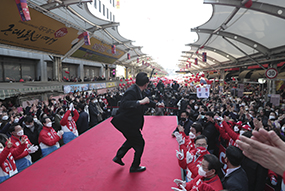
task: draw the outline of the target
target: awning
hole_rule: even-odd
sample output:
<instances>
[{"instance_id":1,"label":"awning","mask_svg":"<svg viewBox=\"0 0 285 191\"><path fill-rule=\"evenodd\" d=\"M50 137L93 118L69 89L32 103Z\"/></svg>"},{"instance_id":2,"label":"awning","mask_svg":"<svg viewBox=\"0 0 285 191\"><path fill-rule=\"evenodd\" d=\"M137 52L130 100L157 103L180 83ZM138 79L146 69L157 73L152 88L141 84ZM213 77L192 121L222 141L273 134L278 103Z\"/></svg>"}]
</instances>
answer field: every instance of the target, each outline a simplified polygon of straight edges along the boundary
<instances>
[{"instance_id":1,"label":"awning","mask_svg":"<svg viewBox=\"0 0 285 191\"><path fill-rule=\"evenodd\" d=\"M215 78L220 76L220 74L218 73L212 73L214 74L209 74L208 77L210 79Z\"/></svg>"},{"instance_id":2,"label":"awning","mask_svg":"<svg viewBox=\"0 0 285 191\"><path fill-rule=\"evenodd\" d=\"M250 78L246 75L248 74L252 71L250 70L245 70L241 72L238 77L240 78L238 79Z\"/></svg>"},{"instance_id":3,"label":"awning","mask_svg":"<svg viewBox=\"0 0 285 191\"><path fill-rule=\"evenodd\" d=\"M250 77L251 80L255 80L261 78L266 78L265 73L266 70L257 70L253 71L253 72Z\"/></svg>"}]
</instances>

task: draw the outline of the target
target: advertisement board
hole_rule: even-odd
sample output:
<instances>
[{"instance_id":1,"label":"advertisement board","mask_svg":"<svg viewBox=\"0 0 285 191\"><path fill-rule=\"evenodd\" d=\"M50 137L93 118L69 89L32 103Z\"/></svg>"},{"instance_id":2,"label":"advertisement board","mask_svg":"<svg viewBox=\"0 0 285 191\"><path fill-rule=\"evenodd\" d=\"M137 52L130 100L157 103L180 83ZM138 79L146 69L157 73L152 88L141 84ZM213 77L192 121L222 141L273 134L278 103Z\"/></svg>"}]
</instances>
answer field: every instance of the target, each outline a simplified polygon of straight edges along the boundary
<instances>
[{"instance_id":1,"label":"advertisement board","mask_svg":"<svg viewBox=\"0 0 285 191\"><path fill-rule=\"evenodd\" d=\"M29 7L30 15L32 20L23 22L18 12L17 6L14 0L1 0L0 17L0 43L29 49L62 55L66 54L72 46L71 42L78 37L78 31L72 28L67 28L64 24L57 21Z\"/></svg>"}]
</instances>

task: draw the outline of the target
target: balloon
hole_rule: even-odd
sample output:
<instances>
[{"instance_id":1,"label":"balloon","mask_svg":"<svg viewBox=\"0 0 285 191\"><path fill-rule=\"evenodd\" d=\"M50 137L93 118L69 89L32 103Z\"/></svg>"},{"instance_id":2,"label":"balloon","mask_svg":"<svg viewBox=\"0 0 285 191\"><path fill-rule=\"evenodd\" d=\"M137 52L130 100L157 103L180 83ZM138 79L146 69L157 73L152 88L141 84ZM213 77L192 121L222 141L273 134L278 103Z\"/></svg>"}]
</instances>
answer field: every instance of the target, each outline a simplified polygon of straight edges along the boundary
<instances>
[{"instance_id":1,"label":"balloon","mask_svg":"<svg viewBox=\"0 0 285 191\"><path fill-rule=\"evenodd\" d=\"M132 80L132 77L129 79Z\"/></svg>"},{"instance_id":2,"label":"balloon","mask_svg":"<svg viewBox=\"0 0 285 191\"><path fill-rule=\"evenodd\" d=\"M205 74L200 75L203 77L205 77Z\"/></svg>"},{"instance_id":3,"label":"balloon","mask_svg":"<svg viewBox=\"0 0 285 191\"><path fill-rule=\"evenodd\" d=\"M201 86L205 85L203 84L205 83L201 83Z\"/></svg>"},{"instance_id":4,"label":"balloon","mask_svg":"<svg viewBox=\"0 0 285 191\"><path fill-rule=\"evenodd\" d=\"M121 82L124 80L120 79L120 83Z\"/></svg>"}]
</instances>

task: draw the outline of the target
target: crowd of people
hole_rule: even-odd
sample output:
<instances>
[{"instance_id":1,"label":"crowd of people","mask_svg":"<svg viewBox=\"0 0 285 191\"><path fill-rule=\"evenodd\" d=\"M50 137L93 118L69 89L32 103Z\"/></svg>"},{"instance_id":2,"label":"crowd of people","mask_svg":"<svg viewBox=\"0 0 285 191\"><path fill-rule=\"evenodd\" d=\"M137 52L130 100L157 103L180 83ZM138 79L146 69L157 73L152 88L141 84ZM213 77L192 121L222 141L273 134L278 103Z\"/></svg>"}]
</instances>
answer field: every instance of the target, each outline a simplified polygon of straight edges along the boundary
<instances>
[{"instance_id":1,"label":"crowd of people","mask_svg":"<svg viewBox=\"0 0 285 191\"><path fill-rule=\"evenodd\" d=\"M179 123L172 135L177 140L179 148L176 152L178 163L185 173L185 180L176 179L177 188L171 188L175 190L237 190L262 191L267 183L276 190L281 190L282 174L269 170L254 160L250 156L246 157L238 145L241 135L250 138L253 132L263 128L267 131L273 130L284 142L285 122L285 116L284 107L275 106L265 101L258 86L246 85L244 90L251 93L238 98L234 88L235 84L224 84L222 93L217 85L212 85L209 98L203 99L197 98L195 86L179 84L175 81L166 85L161 79L157 84L151 82L144 92L147 97L157 103L163 103L166 107L157 107L146 110L144 115L177 115ZM51 96L47 102L39 101L32 104L28 104L25 108L19 107L9 101L1 102L0 113L1 117L0 134L0 161L1 165L0 174L0 182L21 171L36 161L52 152L116 113L118 106L127 87L118 86L118 87L98 96L95 91L89 92L76 92L66 95L62 98L56 99ZM221 157L221 146L226 149Z\"/></svg>"}]
</instances>

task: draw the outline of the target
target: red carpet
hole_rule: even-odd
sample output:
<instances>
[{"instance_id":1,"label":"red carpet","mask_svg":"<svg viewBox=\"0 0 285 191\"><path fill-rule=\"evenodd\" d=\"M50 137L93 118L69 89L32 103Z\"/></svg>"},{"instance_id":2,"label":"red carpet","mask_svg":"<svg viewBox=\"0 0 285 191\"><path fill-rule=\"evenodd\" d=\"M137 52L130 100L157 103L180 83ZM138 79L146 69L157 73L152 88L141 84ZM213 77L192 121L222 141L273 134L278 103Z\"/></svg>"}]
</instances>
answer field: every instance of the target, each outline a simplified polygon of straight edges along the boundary
<instances>
[{"instance_id":1,"label":"red carpet","mask_svg":"<svg viewBox=\"0 0 285 191\"><path fill-rule=\"evenodd\" d=\"M122 160L126 164L123 168L111 160L115 155L117 150L125 140L121 133L114 128L108 119L61 148L44 158L34 164L20 173L0 184L0 190L45 190L49 191L56 190L74 190L123 191L131 190L134 191L156 191L171 190L169 189L176 184L172 182L176 178L181 178L181 172L175 155L175 151L178 147L175 138L170 137L172 132L176 126L177 122L175 116L146 116L143 131L143 135L146 143L141 165L145 165L148 169L144 172L138 173L129 173L129 168L132 162L134 151L130 150Z\"/></svg>"}]
</instances>

